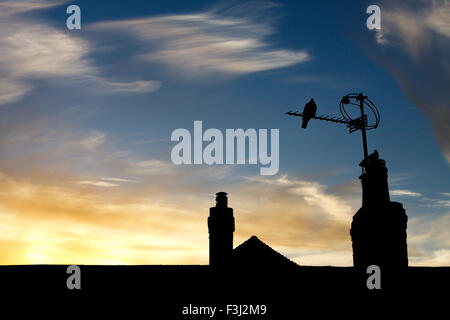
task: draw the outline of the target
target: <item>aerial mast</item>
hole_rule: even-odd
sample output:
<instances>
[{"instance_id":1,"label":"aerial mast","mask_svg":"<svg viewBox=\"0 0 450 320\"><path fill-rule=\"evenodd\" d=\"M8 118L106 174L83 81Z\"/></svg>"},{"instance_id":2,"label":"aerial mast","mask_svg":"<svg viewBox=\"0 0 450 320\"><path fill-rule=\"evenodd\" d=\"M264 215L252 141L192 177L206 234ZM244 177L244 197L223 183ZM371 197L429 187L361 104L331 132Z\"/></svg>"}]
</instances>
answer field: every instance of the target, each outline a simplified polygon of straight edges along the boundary
<instances>
[{"instance_id":1,"label":"aerial mast","mask_svg":"<svg viewBox=\"0 0 450 320\"><path fill-rule=\"evenodd\" d=\"M338 117L326 115L317 115L311 116L311 119L315 119L325 121L338 123L347 125L350 133L361 130L363 144L364 160L367 160L368 156L367 140L366 131L378 128L380 120L380 115L378 109L368 97L362 94L350 93L343 97L340 102L340 109L341 117ZM361 116L357 118L352 118L347 111L346 106L354 106L359 107ZM366 107L373 113L374 117L373 123L369 124L367 118L364 108ZM294 111L290 111L285 113L285 114L293 116L303 117L303 112Z\"/></svg>"}]
</instances>

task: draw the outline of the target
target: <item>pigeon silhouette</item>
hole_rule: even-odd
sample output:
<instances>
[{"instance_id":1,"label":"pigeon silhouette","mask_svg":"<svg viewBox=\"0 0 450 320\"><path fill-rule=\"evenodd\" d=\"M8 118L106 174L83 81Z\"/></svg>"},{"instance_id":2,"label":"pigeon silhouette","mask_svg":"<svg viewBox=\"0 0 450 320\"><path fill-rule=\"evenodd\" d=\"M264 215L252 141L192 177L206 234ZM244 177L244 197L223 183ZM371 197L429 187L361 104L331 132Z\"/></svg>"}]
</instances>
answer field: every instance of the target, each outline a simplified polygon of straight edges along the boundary
<instances>
[{"instance_id":1,"label":"pigeon silhouette","mask_svg":"<svg viewBox=\"0 0 450 320\"><path fill-rule=\"evenodd\" d=\"M302 128L306 128L308 123L310 119L316 115L317 107L313 99L311 97L311 100L307 103L306 103L303 111L303 115Z\"/></svg>"},{"instance_id":2,"label":"pigeon silhouette","mask_svg":"<svg viewBox=\"0 0 450 320\"><path fill-rule=\"evenodd\" d=\"M377 150L375 149L373 153L368 156L368 159L371 160L378 160L379 158L379 154Z\"/></svg>"}]
</instances>

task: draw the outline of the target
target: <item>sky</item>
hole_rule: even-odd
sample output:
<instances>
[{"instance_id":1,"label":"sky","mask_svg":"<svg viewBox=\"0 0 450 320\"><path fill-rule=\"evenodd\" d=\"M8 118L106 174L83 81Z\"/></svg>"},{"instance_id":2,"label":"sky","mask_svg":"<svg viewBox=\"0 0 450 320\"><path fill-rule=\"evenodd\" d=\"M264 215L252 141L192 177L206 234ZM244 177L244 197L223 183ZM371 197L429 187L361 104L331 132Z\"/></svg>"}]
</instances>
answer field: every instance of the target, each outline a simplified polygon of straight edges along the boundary
<instances>
[{"instance_id":1,"label":"sky","mask_svg":"<svg viewBox=\"0 0 450 320\"><path fill-rule=\"evenodd\" d=\"M207 217L217 191L227 191L236 221L235 246L254 235L284 255L302 265L352 266L350 227L352 216L361 207L360 166L363 155L360 132L350 134L344 125L311 120L306 130L300 127L300 119L283 114L288 110L300 110L313 97L321 114L339 115L339 100L348 93L365 93L381 112L380 127L367 133L369 153L376 149L388 166L391 200L403 203L408 217L408 252L410 265L450 266L450 67L449 63L450 5L448 1L253 1L64 1L0 0L0 264L208 264L208 240ZM179 127L193 131L194 121L202 121L203 129L279 129L279 171L274 175L260 175L260 165L175 165L171 159L171 133ZM69 30L66 26L67 6L74 4L81 8L81 30ZM381 30L366 28L367 6L374 4L381 8Z\"/></svg>"}]
</instances>

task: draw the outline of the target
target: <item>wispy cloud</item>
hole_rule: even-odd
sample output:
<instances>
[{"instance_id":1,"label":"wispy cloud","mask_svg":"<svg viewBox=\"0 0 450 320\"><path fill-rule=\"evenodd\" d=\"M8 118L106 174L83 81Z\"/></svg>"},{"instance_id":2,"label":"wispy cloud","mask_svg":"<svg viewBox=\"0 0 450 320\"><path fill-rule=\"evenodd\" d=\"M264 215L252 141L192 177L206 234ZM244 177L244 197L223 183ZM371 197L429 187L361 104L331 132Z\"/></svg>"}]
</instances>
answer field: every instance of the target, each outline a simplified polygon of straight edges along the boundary
<instances>
[{"instance_id":1,"label":"wispy cloud","mask_svg":"<svg viewBox=\"0 0 450 320\"><path fill-rule=\"evenodd\" d=\"M438 217L427 217L426 215L419 217L410 218L408 225L408 253L411 265L434 266L450 266L450 213L448 213Z\"/></svg>"},{"instance_id":2,"label":"wispy cloud","mask_svg":"<svg viewBox=\"0 0 450 320\"><path fill-rule=\"evenodd\" d=\"M422 194L408 190L392 190L391 189L390 194L396 196L400 196L417 197L422 195Z\"/></svg>"},{"instance_id":3,"label":"wispy cloud","mask_svg":"<svg viewBox=\"0 0 450 320\"><path fill-rule=\"evenodd\" d=\"M88 150L94 150L96 149L105 142L106 136L107 135L103 132L97 131L91 131L88 135L81 140L79 142L80 146Z\"/></svg>"},{"instance_id":4,"label":"wispy cloud","mask_svg":"<svg viewBox=\"0 0 450 320\"><path fill-rule=\"evenodd\" d=\"M120 178L108 177L104 177L97 180L83 180L76 182L76 184L81 185L85 185L99 187L103 187L107 188L116 187L120 186L120 183L127 183L136 182L136 181L128 179Z\"/></svg>"},{"instance_id":5,"label":"wispy cloud","mask_svg":"<svg viewBox=\"0 0 450 320\"><path fill-rule=\"evenodd\" d=\"M450 199L446 198L433 198L425 197L421 199L422 202L424 207L432 208L443 209L450 208ZM446 193L442 194L442 195L447 197Z\"/></svg>"},{"instance_id":6,"label":"wispy cloud","mask_svg":"<svg viewBox=\"0 0 450 320\"><path fill-rule=\"evenodd\" d=\"M303 198L307 204L318 207L332 216L341 219L348 219L352 212L352 208L338 197L325 191L326 187L317 182L313 181L291 180L285 174L284 176L278 177L274 179L258 177L249 178L250 181L257 181L271 186L272 187L280 187L285 188L286 192L296 195Z\"/></svg>"},{"instance_id":7,"label":"wispy cloud","mask_svg":"<svg viewBox=\"0 0 450 320\"><path fill-rule=\"evenodd\" d=\"M438 200L436 203L437 205L441 207L445 207L450 208L450 200Z\"/></svg>"},{"instance_id":8,"label":"wispy cloud","mask_svg":"<svg viewBox=\"0 0 450 320\"><path fill-rule=\"evenodd\" d=\"M82 76L96 72L94 67L87 58L89 50L88 43L78 38L68 36L62 32L44 24L34 24L30 22L17 22L4 17L0 22L0 50L2 54L0 58L0 71L4 76L8 85L0 87L0 102L7 103L18 99L30 90L31 86L30 80L45 77L71 77Z\"/></svg>"},{"instance_id":9,"label":"wispy cloud","mask_svg":"<svg viewBox=\"0 0 450 320\"><path fill-rule=\"evenodd\" d=\"M168 141L168 138L157 138L153 139L141 140L132 142L133 145L137 145L148 144L155 143L159 142Z\"/></svg>"},{"instance_id":10,"label":"wispy cloud","mask_svg":"<svg viewBox=\"0 0 450 320\"><path fill-rule=\"evenodd\" d=\"M99 165L101 160L106 167L108 161L104 151L108 149L107 143L108 137L107 133L99 130L84 129L78 128L75 124L60 116L49 117L44 118L34 118L30 120L20 121L14 122L5 126L0 138L0 149L9 150L9 153L3 152L0 161L0 167L6 167L20 171L39 171L39 168L47 168L56 174L59 172L68 170L74 172L81 170L85 170L91 165ZM60 122L56 123L55 118ZM82 180L91 180L89 179L79 179Z\"/></svg>"},{"instance_id":11,"label":"wispy cloud","mask_svg":"<svg viewBox=\"0 0 450 320\"><path fill-rule=\"evenodd\" d=\"M82 185L89 185L99 187L115 187L119 186L118 184L110 183L111 182L99 181L95 181L83 180L85 181L81 181L77 182L77 184Z\"/></svg>"},{"instance_id":12,"label":"wispy cloud","mask_svg":"<svg viewBox=\"0 0 450 320\"><path fill-rule=\"evenodd\" d=\"M430 202L429 206L433 207L442 208L450 208L450 200L446 199L437 199L430 201Z\"/></svg>"},{"instance_id":13,"label":"wispy cloud","mask_svg":"<svg viewBox=\"0 0 450 320\"><path fill-rule=\"evenodd\" d=\"M370 49L369 54L377 61L391 72L408 98L427 115L440 145L445 158L450 164L450 106L448 102L450 98L450 65L448 59L450 52L450 29L449 25L450 17L450 3L445 0L424 1L420 0L409 0L400 2L384 1L380 3L382 10L382 28L377 33L377 41L380 46L379 50Z\"/></svg>"},{"instance_id":14,"label":"wispy cloud","mask_svg":"<svg viewBox=\"0 0 450 320\"><path fill-rule=\"evenodd\" d=\"M173 175L177 174L175 167L172 163L170 163L160 160L153 159L149 160L142 160L130 163L130 171L135 174L146 175Z\"/></svg>"},{"instance_id":15,"label":"wispy cloud","mask_svg":"<svg viewBox=\"0 0 450 320\"><path fill-rule=\"evenodd\" d=\"M25 95L30 90L30 86L24 83L17 79L0 79L0 105L6 104L17 100L21 97Z\"/></svg>"},{"instance_id":16,"label":"wispy cloud","mask_svg":"<svg viewBox=\"0 0 450 320\"><path fill-rule=\"evenodd\" d=\"M436 33L440 36L450 37L450 25L449 21L450 13L450 6L448 2L444 0L424 1L410 0L399 6L386 5L383 9L383 27L377 30L377 41L384 45L389 44L402 43L402 47L415 57L419 58L420 52L430 45L429 38L430 32Z\"/></svg>"},{"instance_id":17,"label":"wispy cloud","mask_svg":"<svg viewBox=\"0 0 450 320\"><path fill-rule=\"evenodd\" d=\"M67 0L59 0L61 1L53 0L23 0L17 1L19 0L3 0L0 3L0 16L10 16L14 14L18 14L34 10L43 9L58 6L69 1Z\"/></svg>"},{"instance_id":18,"label":"wispy cloud","mask_svg":"<svg viewBox=\"0 0 450 320\"><path fill-rule=\"evenodd\" d=\"M98 23L92 26L94 30L114 32L124 32L144 43L146 49L138 55L146 61L161 62L177 70L182 70L188 73L182 75L193 76L215 73L230 75L236 75L280 68L308 61L311 56L304 50L292 50L276 48L265 39L276 31L270 22L254 21L251 14L256 8L252 7L242 7L238 15L230 16L226 14L226 10L211 10L195 13L159 16L128 20L105 22Z\"/></svg>"},{"instance_id":19,"label":"wispy cloud","mask_svg":"<svg viewBox=\"0 0 450 320\"><path fill-rule=\"evenodd\" d=\"M136 182L133 180L121 178L103 177L105 178L101 178L101 180L116 182Z\"/></svg>"},{"instance_id":20,"label":"wispy cloud","mask_svg":"<svg viewBox=\"0 0 450 320\"><path fill-rule=\"evenodd\" d=\"M63 2L37 1L7 1L0 3L1 18L0 23L0 72L2 76L0 83L0 105L10 103L18 100L33 89L33 82L38 79L64 79L67 83L71 83L75 80L84 82L96 88L97 92L120 93L128 92L141 93L156 91L160 88L162 82L151 80L125 81L113 80L105 78L101 75L101 69L95 65L91 57L94 48L90 42L78 36L66 33L63 29L54 27L40 20L27 19L17 14L26 12L31 10L47 8L53 6L59 5Z\"/></svg>"},{"instance_id":21,"label":"wispy cloud","mask_svg":"<svg viewBox=\"0 0 450 320\"><path fill-rule=\"evenodd\" d=\"M122 82L106 81L107 89L113 92L129 92L133 93L152 92L158 90L162 85L161 81L156 81L142 81Z\"/></svg>"}]
</instances>

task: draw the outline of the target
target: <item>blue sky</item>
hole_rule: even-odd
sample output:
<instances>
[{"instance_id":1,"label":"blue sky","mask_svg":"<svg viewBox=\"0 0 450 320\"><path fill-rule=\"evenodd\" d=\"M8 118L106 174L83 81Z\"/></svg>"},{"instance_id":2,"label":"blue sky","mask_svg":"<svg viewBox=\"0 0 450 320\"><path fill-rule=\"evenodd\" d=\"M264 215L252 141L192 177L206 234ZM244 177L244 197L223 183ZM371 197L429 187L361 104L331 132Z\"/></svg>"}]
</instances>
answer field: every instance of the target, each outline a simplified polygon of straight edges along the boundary
<instances>
[{"instance_id":1,"label":"blue sky","mask_svg":"<svg viewBox=\"0 0 450 320\"><path fill-rule=\"evenodd\" d=\"M450 214L450 159L448 39L449 5L444 1L381 1L381 31L366 29L366 7L373 2L299 1L261 2L161 1L7 1L0 1L0 51L0 116L2 199L0 218L14 226L3 232L4 245L13 245L19 253L0 253L0 263L207 263L206 213L217 191L228 190L237 217L236 245L254 233L297 262L307 264L351 265L350 221L360 204L359 166L363 154L360 133L349 134L345 126L311 120L307 130L302 130L298 119L283 115L288 110L301 110L310 97L315 99L319 113L338 115L340 97L351 92L364 92L382 112L379 129L368 132L369 153L376 148L387 162L392 200L402 202L410 219L408 232L410 264L450 265L449 218ZM202 120L204 128L280 129L280 170L276 176L261 177L258 166L174 166L170 159L172 131L178 128L193 130L193 120ZM67 5L78 4L82 14L82 30L66 29ZM82 245L75 240L81 234L86 235ZM65 229L67 220L73 228Z\"/></svg>"}]
</instances>

